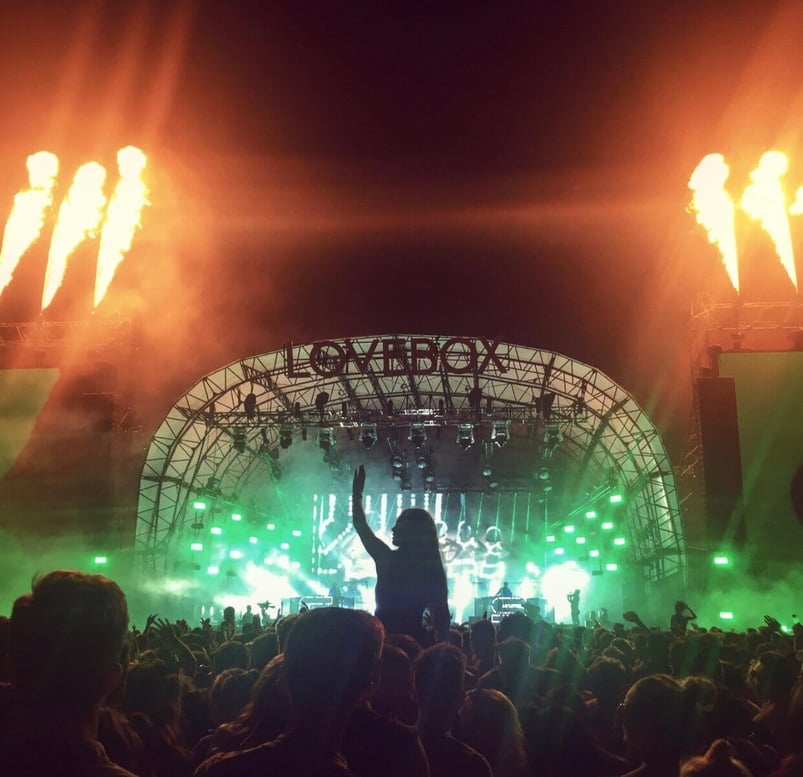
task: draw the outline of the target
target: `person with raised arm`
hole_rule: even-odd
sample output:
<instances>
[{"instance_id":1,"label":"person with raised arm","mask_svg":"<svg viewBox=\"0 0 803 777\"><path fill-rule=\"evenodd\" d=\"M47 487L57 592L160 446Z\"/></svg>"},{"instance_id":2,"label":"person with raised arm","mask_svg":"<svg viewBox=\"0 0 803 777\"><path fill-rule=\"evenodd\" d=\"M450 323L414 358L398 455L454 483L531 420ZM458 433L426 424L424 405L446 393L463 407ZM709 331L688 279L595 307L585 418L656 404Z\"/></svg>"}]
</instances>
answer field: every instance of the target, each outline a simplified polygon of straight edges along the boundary
<instances>
[{"instance_id":1,"label":"person with raised arm","mask_svg":"<svg viewBox=\"0 0 803 777\"><path fill-rule=\"evenodd\" d=\"M375 534L368 524L362 502L365 479L365 468L361 465L354 474L352 513L353 525L365 549L375 562L377 578L375 591L376 615L383 623L387 633L399 633L411 635L424 647L434 641L423 623L427 610L435 632L435 640L441 639L448 631L450 623L446 575L440 552L436 527L432 516L424 509L408 508L400 513L392 530L392 541L396 548L392 549Z\"/></svg>"}]
</instances>

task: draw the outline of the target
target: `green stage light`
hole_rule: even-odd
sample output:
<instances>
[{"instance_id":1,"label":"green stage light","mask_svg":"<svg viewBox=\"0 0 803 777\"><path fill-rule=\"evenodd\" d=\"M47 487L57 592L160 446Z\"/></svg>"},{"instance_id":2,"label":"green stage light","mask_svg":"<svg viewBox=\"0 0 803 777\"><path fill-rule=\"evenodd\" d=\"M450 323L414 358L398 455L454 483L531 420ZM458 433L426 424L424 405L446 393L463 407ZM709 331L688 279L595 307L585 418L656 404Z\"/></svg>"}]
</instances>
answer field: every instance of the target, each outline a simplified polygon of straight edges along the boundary
<instances>
[{"instance_id":1,"label":"green stage light","mask_svg":"<svg viewBox=\"0 0 803 777\"><path fill-rule=\"evenodd\" d=\"M106 565L108 560L106 556L99 555L94 557L94 564L99 565Z\"/></svg>"},{"instance_id":2,"label":"green stage light","mask_svg":"<svg viewBox=\"0 0 803 777\"><path fill-rule=\"evenodd\" d=\"M719 614L720 619L725 620L733 620L734 616L733 612L727 611L721 611Z\"/></svg>"},{"instance_id":3,"label":"green stage light","mask_svg":"<svg viewBox=\"0 0 803 777\"><path fill-rule=\"evenodd\" d=\"M195 543L191 543L190 548L191 551L202 551L203 549L203 544L198 542L193 542Z\"/></svg>"},{"instance_id":4,"label":"green stage light","mask_svg":"<svg viewBox=\"0 0 803 777\"><path fill-rule=\"evenodd\" d=\"M567 525L563 527L563 531L566 533L574 533L576 528L572 525Z\"/></svg>"},{"instance_id":5,"label":"green stage light","mask_svg":"<svg viewBox=\"0 0 803 777\"><path fill-rule=\"evenodd\" d=\"M219 567L215 565L212 565L207 568L207 574L212 575L218 575L219 573Z\"/></svg>"},{"instance_id":6,"label":"green stage light","mask_svg":"<svg viewBox=\"0 0 803 777\"><path fill-rule=\"evenodd\" d=\"M545 539L547 540L545 541L549 543L553 543L557 540L556 539L555 535L547 535Z\"/></svg>"},{"instance_id":7,"label":"green stage light","mask_svg":"<svg viewBox=\"0 0 803 777\"><path fill-rule=\"evenodd\" d=\"M249 539L249 543L252 544L257 544L258 542L258 538L255 536L250 536Z\"/></svg>"},{"instance_id":8,"label":"green stage light","mask_svg":"<svg viewBox=\"0 0 803 777\"><path fill-rule=\"evenodd\" d=\"M714 565L721 566L729 566L730 562L728 557L723 555L716 555L713 560Z\"/></svg>"},{"instance_id":9,"label":"green stage light","mask_svg":"<svg viewBox=\"0 0 803 777\"><path fill-rule=\"evenodd\" d=\"M577 536L579 537L576 537L576 544L577 544L581 545L586 544L586 538L581 536Z\"/></svg>"},{"instance_id":10,"label":"green stage light","mask_svg":"<svg viewBox=\"0 0 803 777\"><path fill-rule=\"evenodd\" d=\"M566 550L562 547L556 547L554 551L555 555L564 555Z\"/></svg>"},{"instance_id":11,"label":"green stage light","mask_svg":"<svg viewBox=\"0 0 803 777\"><path fill-rule=\"evenodd\" d=\"M242 520L242 515L238 513L232 513L231 517L232 521L234 521L238 522Z\"/></svg>"},{"instance_id":12,"label":"green stage light","mask_svg":"<svg viewBox=\"0 0 803 777\"><path fill-rule=\"evenodd\" d=\"M274 523L268 523L266 526L267 530L272 531L274 531L276 527Z\"/></svg>"},{"instance_id":13,"label":"green stage light","mask_svg":"<svg viewBox=\"0 0 803 777\"><path fill-rule=\"evenodd\" d=\"M241 550L236 549L229 551L229 557L232 559L237 560L242 559L244 554Z\"/></svg>"},{"instance_id":14,"label":"green stage light","mask_svg":"<svg viewBox=\"0 0 803 777\"><path fill-rule=\"evenodd\" d=\"M593 519L597 518L597 512L593 510L592 510L585 512L585 517L588 519Z\"/></svg>"},{"instance_id":15,"label":"green stage light","mask_svg":"<svg viewBox=\"0 0 803 777\"><path fill-rule=\"evenodd\" d=\"M618 564L614 563L607 563L605 566L606 571L617 571L618 569Z\"/></svg>"},{"instance_id":16,"label":"green stage light","mask_svg":"<svg viewBox=\"0 0 803 777\"><path fill-rule=\"evenodd\" d=\"M297 537L303 536L301 530L296 529L291 532L292 536Z\"/></svg>"},{"instance_id":17,"label":"green stage light","mask_svg":"<svg viewBox=\"0 0 803 777\"><path fill-rule=\"evenodd\" d=\"M612 530L614 526L612 521L606 521L601 524L601 528L604 530Z\"/></svg>"},{"instance_id":18,"label":"green stage light","mask_svg":"<svg viewBox=\"0 0 803 777\"><path fill-rule=\"evenodd\" d=\"M589 557L594 558L598 558L601 552L597 549L593 549L589 551Z\"/></svg>"},{"instance_id":19,"label":"green stage light","mask_svg":"<svg viewBox=\"0 0 803 777\"><path fill-rule=\"evenodd\" d=\"M622 537L616 537L614 540L614 545L619 546L624 546L625 544L625 539Z\"/></svg>"},{"instance_id":20,"label":"green stage light","mask_svg":"<svg viewBox=\"0 0 803 777\"><path fill-rule=\"evenodd\" d=\"M214 535L220 536L223 532L221 527L214 526L210 528L210 533Z\"/></svg>"},{"instance_id":21,"label":"green stage light","mask_svg":"<svg viewBox=\"0 0 803 777\"><path fill-rule=\"evenodd\" d=\"M281 542L279 547L283 550L289 550L290 546L289 543L285 542Z\"/></svg>"},{"instance_id":22,"label":"green stage light","mask_svg":"<svg viewBox=\"0 0 803 777\"><path fill-rule=\"evenodd\" d=\"M205 510L207 506L205 502L201 501L195 501L193 504L193 508L197 511L201 511Z\"/></svg>"},{"instance_id":23,"label":"green stage light","mask_svg":"<svg viewBox=\"0 0 803 777\"><path fill-rule=\"evenodd\" d=\"M609 497L609 502L612 504L616 504L620 503L624 500L623 499L622 495L618 494L611 494Z\"/></svg>"}]
</instances>

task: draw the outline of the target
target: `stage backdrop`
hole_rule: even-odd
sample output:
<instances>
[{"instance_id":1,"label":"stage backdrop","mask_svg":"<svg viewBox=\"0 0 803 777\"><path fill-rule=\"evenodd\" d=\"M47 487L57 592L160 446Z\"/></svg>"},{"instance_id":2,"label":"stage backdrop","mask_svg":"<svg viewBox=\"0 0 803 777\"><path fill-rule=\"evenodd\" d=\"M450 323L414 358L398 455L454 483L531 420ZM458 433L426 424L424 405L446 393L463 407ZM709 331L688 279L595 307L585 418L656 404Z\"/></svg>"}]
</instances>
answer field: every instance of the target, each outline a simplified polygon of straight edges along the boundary
<instances>
[{"instance_id":1,"label":"stage backdrop","mask_svg":"<svg viewBox=\"0 0 803 777\"><path fill-rule=\"evenodd\" d=\"M803 460L803 352L731 352L722 354L719 367L720 377L733 377L735 381L744 499L744 513L746 533L745 556L753 571L773 576L803 559L803 516L793 500L794 484L799 481Z\"/></svg>"}]
</instances>

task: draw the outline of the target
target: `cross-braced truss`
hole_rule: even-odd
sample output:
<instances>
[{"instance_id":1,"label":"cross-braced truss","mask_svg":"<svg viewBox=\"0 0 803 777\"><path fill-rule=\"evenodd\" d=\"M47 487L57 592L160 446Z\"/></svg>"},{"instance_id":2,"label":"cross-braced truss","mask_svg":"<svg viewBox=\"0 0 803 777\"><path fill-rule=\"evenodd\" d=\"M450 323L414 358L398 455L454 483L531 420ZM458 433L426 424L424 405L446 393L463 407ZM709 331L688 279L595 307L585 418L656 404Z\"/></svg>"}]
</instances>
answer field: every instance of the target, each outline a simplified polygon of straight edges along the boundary
<instances>
[{"instance_id":1,"label":"cross-braced truss","mask_svg":"<svg viewBox=\"0 0 803 777\"><path fill-rule=\"evenodd\" d=\"M493 421L506 420L535 439L553 440L541 449L541 462L549 445L557 446L554 458L565 466L563 516L579 513L594 498L614 487L624 495L624 523L633 564L640 568L646 585L685 571L685 547L674 473L658 430L629 393L597 369L557 353L510 344L496 344L496 359L442 360L436 356L458 340L457 351L474 349L467 338L396 336L379 338L369 337L290 346L282 350L238 360L204 377L173 406L151 441L140 484L135 548L146 569L164 569L171 554L171 541L193 517L192 502L204 495L242 505L253 486L278 477L281 434L315 434L322 428L345 429L352 438L366 423L375 424L380 435L392 427L408 429L414 423L441 430L469 425L481 438ZM433 359L415 361L400 345L415 340L431 344ZM533 479L499 484L501 489L534 490L538 482L534 472ZM377 351L377 342L395 342L391 370ZM479 355L488 342L476 340Z\"/></svg>"}]
</instances>

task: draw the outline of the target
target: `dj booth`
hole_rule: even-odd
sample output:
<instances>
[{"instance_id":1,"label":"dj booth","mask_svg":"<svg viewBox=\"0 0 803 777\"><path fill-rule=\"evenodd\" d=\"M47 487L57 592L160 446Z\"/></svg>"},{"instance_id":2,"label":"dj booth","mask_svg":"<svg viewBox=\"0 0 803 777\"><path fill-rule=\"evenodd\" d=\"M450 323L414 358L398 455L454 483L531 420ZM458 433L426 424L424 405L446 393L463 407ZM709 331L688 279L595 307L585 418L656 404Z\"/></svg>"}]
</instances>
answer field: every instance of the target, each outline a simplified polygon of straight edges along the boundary
<instances>
[{"instance_id":1,"label":"dj booth","mask_svg":"<svg viewBox=\"0 0 803 777\"><path fill-rule=\"evenodd\" d=\"M542 618L546 617L547 604L545 599L539 598L530 598L526 599L519 597L494 596L492 597L480 597L475 600L475 618L482 618L485 614L492 622L497 623L506 615L518 612L522 612L531 616L537 612Z\"/></svg>"},{"instance_id":2,"label":"dj booth","mask_svg":"<svg viewBox=\"0 0 803 777\"><path fill-rule=\"evenodd\" d=\"M355 609L355 598L346 596L312 595L295 597L282 600L282 610L283 614L297 613L303 609L310 610L325 607L338 607L350 609Z\"/></svg>"},{"instance_id":3,"label":"dj booth","mask_svg":"<svg viewBox=\"0 0 803 777\"><path fill-rule=\"evenodd\" d=\"M516 612L522 612L531 616L537 612L544 619L547 615L547 604L545 599L495 596L496 597L480 597L475 600L474 619L482 618L485 613L492 622L497 623L506 615ZM355 609L355 598L346 596L310 595L305 596L282 599L282 610L283 614L297 613L303 609L309 610L333 606L351 609Z\"/></svg>"}]
</instances>

